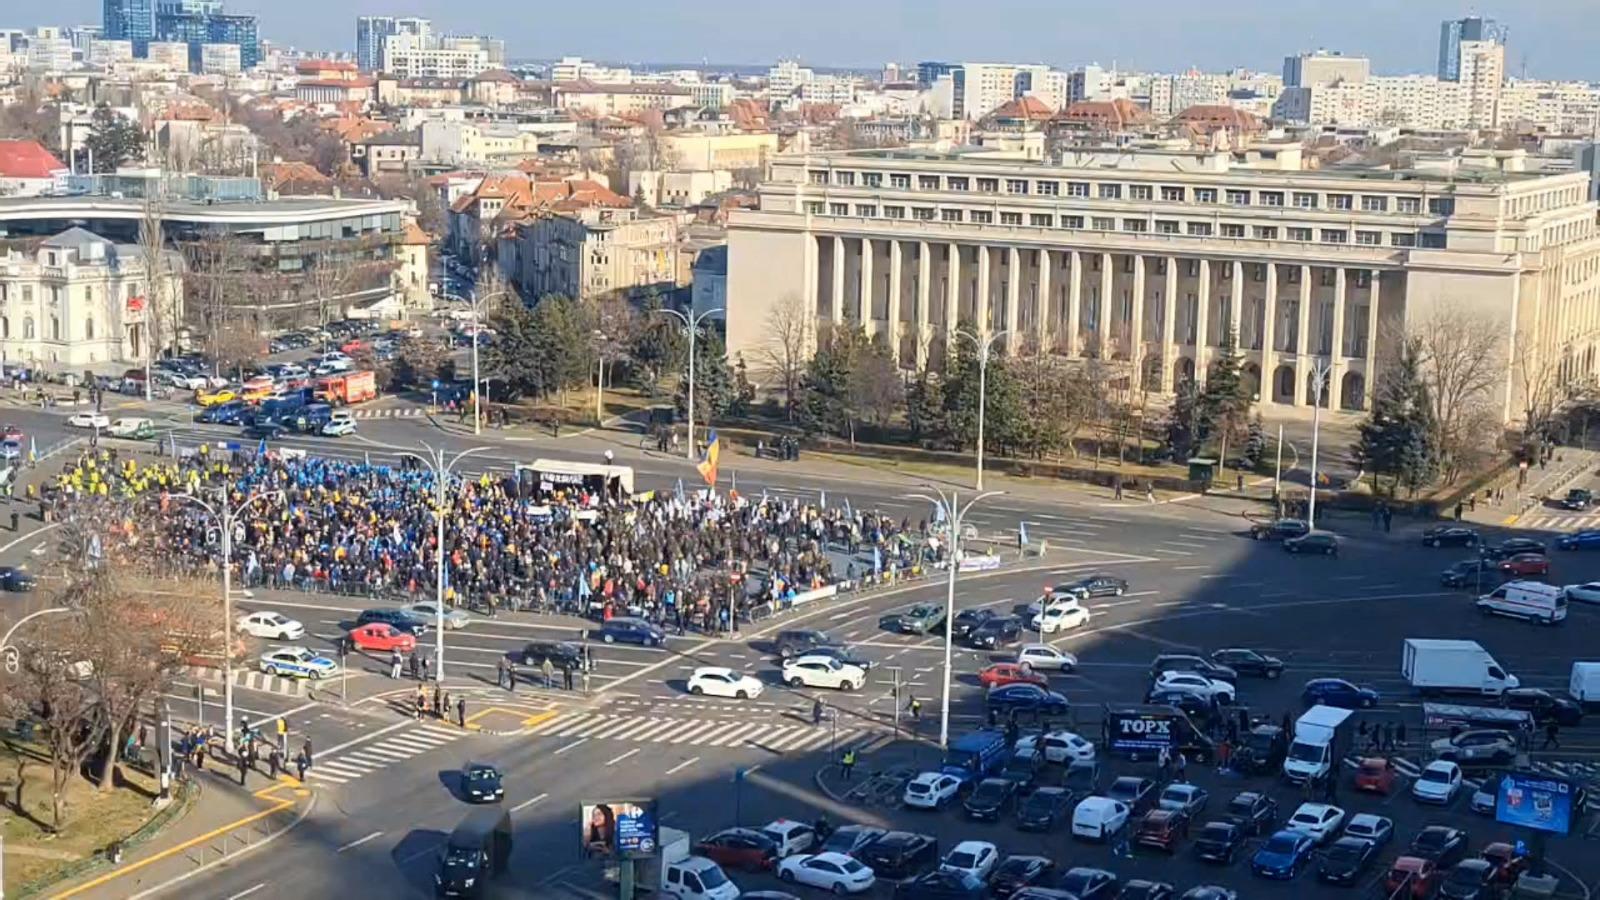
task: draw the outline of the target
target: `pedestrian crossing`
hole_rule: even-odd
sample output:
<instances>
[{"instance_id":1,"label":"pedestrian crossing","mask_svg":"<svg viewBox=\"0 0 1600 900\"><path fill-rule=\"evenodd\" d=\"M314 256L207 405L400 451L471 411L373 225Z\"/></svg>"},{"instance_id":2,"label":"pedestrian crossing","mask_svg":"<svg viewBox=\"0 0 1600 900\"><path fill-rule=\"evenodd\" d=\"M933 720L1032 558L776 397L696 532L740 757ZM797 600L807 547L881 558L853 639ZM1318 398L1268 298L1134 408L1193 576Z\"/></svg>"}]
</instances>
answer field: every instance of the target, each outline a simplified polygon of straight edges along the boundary
<instances>
[{"instance_id":1,"label":"pedestrian crossing","mask_svg":"<svg viewBox=\"0 0 1600 900\"><path fill-rule=\"evenodd\" d=\"M313 767L307 773L307 780L337 785L347 784L375 771L445 746L463 736L466 732L441 726L423 724L415 728L338 752L327 757L315 756Z\"/></svg>"},{"instance_id":2,"label":"pedestrian crossing","mask_svg":"<svg viewBox=\"0 0 1600 900\"><path fill-rule=\"evenodd\" d=\"M830 745L841 746L873 740L879 736L865 729L832 727L828 725L788 724L742 720L662 718L571 711L528 729L530 735L597 740L610 740L706 747L725 747L754 746L777 752L803 752Z\"/></svg>"},{"instance_id":3,"label":"pedestrian crossing","mask_svg":"<svg viewBox=\"0 0 1600 900\"><path fill-rule=\"evenodd\" d=\"M1402 757L1390 756L1389 758L1398 772L1407 777L1412 778L1419 777L1422 768L1416 763ZM1343 762L1344 767L1352 770L1359 768L1360 761L1363 757L1359 754L1351 754L1344 757Z\"/></svg>"},{"instance_id":4,"label":"pedestrian crossing","mask_svg":"<svg viewBox=\"0 0 1600 900\"><path fill-rule=\"evenodd\" d=\"M353 419L405 418L419 418L426 414L426 410L416 407L365 409L360 408L349 410Z\"/></svg>"},{"instance_id":5,"label":"pedestrian crossing","mask_svg":"<svg viewBox=\"0 0 1600 900\"><path fill-rule=\"evenodd\" d=\"M1600 528L1600 513L1584 515L1541 513L1522 516L1517 521L1517 527L1538 530L1563 531L1573 531Z\"/></svg>"}]
</instances>

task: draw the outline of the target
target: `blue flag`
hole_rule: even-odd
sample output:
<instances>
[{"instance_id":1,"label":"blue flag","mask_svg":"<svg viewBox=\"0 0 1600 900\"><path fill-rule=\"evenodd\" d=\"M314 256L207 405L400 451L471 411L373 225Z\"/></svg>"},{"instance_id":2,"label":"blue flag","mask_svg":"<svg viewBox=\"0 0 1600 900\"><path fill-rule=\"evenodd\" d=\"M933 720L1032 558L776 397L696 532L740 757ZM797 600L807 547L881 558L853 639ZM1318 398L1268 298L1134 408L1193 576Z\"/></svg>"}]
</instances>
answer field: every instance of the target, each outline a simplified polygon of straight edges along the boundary
<instances>
[{"instance_id":1,"label":"blue flag","mask_svg":"<svg viewBox=\"0 0 1600 900\"><path fill-rule=\"evenodd\" d=\"M854 518L850 503L847 496L844 499L844 509L847 518Z\"/></svg>"},{"instance_id":2,"label":"blue flag","mask_svg":"<svg viewBox=\"0 0 1600 900\"><path fill-rule=\"evenodd\" d=\"M267 440L266 437L262 437L259 444L256 452L258 456L262 456L266 455L268 448Z\"/></svg>"},{"instance_id":3,"label":"blue flag","mask_svg":"<svg viewBox=\"0 0 1600 900\"><path fill-rule=\"evenodd\" d=\"M685 498L683 481L681 477L676 482L675 497L680 503L684 501Z\"/></svg>"},{"instance_id":4,"label":"blue flag","mask_svg":"<svg viewBox=\"0 0 1600 900\"><path fill-rule=\"evenodd\" d=\"M1029 543L1025 520L1019 523L1019 537L1021 545L1026 545Z\"/></svg>"},{"instance_id":5,"label":"blue flag","mask_svg":"<svg viewBox=\"0 0 1600 900\"><path fill-rule=\"evenodd\" d=\"M880 548L875 545L873 549L874 554L873 561L874 575L881 574L882 568L882 556Z\"/></svg>"}]
</instances>

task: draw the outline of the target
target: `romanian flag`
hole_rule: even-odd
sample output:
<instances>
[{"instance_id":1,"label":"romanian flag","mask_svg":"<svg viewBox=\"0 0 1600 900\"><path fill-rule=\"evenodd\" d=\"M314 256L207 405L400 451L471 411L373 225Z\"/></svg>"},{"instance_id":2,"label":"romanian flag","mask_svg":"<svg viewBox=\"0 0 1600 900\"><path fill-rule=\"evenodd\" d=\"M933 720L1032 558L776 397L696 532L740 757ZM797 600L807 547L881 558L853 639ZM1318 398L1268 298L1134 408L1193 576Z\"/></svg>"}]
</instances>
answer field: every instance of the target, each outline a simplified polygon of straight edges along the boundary
<instances>
[{"instance_id":1,"label":"romanian flag","mask_svg":"<svg viewBox=\"0 0 1600 900\"><path fill-rule=\"evenodd\" d=\"M714 486L717 480L718 465L720 452L720 441L716 430L711 430L701 462L696 466L708 486Z\"/></svg>"}]
</instances>

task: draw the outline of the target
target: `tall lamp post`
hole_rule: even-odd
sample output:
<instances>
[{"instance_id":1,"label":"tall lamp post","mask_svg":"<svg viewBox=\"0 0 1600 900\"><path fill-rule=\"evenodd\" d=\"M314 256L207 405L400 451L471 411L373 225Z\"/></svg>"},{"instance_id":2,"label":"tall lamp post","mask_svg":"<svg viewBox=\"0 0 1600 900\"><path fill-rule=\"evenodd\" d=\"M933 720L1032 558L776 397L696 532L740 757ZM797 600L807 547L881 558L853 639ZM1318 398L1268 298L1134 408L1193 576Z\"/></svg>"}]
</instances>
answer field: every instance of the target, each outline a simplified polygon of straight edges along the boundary
<instances>
[{"instance_id":1,"label":"tall lamp post","mask_svg":"<svg viewBox=\"0 0 1600 900\"><path fill-rule=\"evenodd\" d=\"M410 451L402 451L401 455L417 459L427 466L434 476L436 509L436 649L435 681L442 683L444 679L445 657L444 633L445 629L444 615L445 607L444 525L446 516L447 483L456 466L467 457L492 448L485 446L469 448L449 457L443 447L436 448L423 441L426 454Z\"/></svg>"},{"instance_id":2,"label":"tall lamp post","mask_svg":"<svg viewBox=\"0 0 1600 900\"><path fill-rule=\"evenodd\" d=\"M1313 435L1311 456L1310 489L1307 518L1308 529L1315 529L1316 500L1317 493L1320 411L1327 393L1333 368L1331 362L1319 360L1314 362L1311 373L1313 397Z\"/></svg>"},{"instance_id":3,"label":"tall lamp post","mask_svg":"<svg viewBox=\"0 0 1600 900\"><path fill-rule=\"evenodd\" d=\"M996 341L1008 335L1009 330L1002 330L991 333L976 333L958 329L957 336L970 342L974 348L980 372L976 458L975 490L983 491L985 418L986 398L986 373Z\"/></svg>"},{"instance_id":4,"label":"tall lamp post","mask_svg":"<svg viewBox=\"0 0 1600 900\"><path fill-rule=\"evenodd\" d=\"M722 310L714 308L706 310L698 314L663 307L655 312L671 315L680 321L688 339L688 373L686 458L692 462L695 456L694 426L695 358L696 337L701 323L713 315L721 314Z\"/></svg>"},{"instance_id":5,"label":"tall lamp post","mask_svg":"<svg viewBox=\"0 0 1600 900\"><path fill-rule=\"evenodd\" d=\"M947 606L945 622L940 732L940 748L948 747L952 670L952 641L950 627L955 614L954 608L957 573L960 565L962 521L974 505L987 498L1005 493L1004 491L984 491L969 499L964 505L960 503L957 491L953 489L946 493L943 489L924 485L930 493L912 495L932 503L943 512L943 517L950 527L949 540L950 553L948 567Z\"/></svg>"},{"instance_id":6,"label":"tall lamp post","mask_svg":"<svg viewBox=\"0 0 1600 900\"><path fill-rule=\"evenodd\" d=\"M490 299L500 299L510 292L502 290L492 292L482 297L464 297L460 295L446 293L441 295L447 299L463 301L468 303L472 316L471 355L473 384L472 391L474 424L473 431L474 435L481 435L481 394L479 340L481 328L481 309Z\"/></svg>"}]
</instances>

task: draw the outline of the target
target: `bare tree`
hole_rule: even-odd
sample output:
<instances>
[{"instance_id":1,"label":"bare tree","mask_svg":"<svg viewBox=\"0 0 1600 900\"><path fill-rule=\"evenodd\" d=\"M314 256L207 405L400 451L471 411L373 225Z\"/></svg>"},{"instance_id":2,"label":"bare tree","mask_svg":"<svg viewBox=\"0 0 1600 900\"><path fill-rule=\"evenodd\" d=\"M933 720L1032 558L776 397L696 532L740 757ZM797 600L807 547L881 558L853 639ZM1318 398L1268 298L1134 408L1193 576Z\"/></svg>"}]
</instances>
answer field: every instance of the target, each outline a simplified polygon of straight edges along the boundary
<instances>
[{"instance_id":1,"label":"bare tree","mask_svg":"<svg viewBox=\"0 0 1600 900\"><path fill-rule=\"evenodd\" d=\"M349 290L355 279L351 266L338 249L330 245L324 247L317 256L315 264L307 274L303 287L311 291L317 312L317 325L326 325L331 319L331 311L339 308L340 301Z\"/></svg>"},{"instance_id":2,"label":"bare tree","mask_svg":"<svg viewBox=\"0 0 1600 900\"><path fill-rule=\"evenodd\" d=\"M152 363L160 348L170 340L175 342L181 320L182 303L169 276L169 262L163 225L165 174L162 170L145 199L139 229L139 247L147 284L147 291L140 308L143 327L141 331L146 376L145 383L146 400L150 399L153 381L149 376Z\"/></svg>"},{"instance_id":3,"label":"bare tree","mask_svg":"<svg viewBox=\"0 0 1600 900\"><path fill-rule=\"evenodd\" d=\"M1016 359L1013 369L1020 388L1024 414L1030 425L1022 434L1022 445L1019 449L1037 459L1067 451L1076 456L1075 436L1096 410L1096 400L1090 377L1084 365L1049 352L1030 339Z\"/></svg>"},{"instance_id":4,"label":"bare tree","mask_svg":"<svg viewBox=\"0 0 1600 900\"><path fill-rule=\"evenodd\" d=\"M1538 346L1534 335L1520 329L1514 336L1512 367L1521 402L1524 419L1523 435L1525 440L1533 439L1550 423L1559 404L1564 398L1563 386L1560 381L1560 354Z\"/></svg>"},{"instance_id":5,"label":"bare tree","mask_svg":"<svg viewBox=\"0 0 1600 900\"><path fill-rule=\"evenodd\" d=\"M1428 386L1438 432L1437 443L1442 455L1443 474L1446 482L1455 480L1467 459L1476 457L1480 449L1493 443L1494 429L1484 432L1481 412L1490 405L1494 387L1503 380L1505 370L1497 332L1490 317L1462 310L1439 308L1405 337L1415 340L1419 352L1421 373Z\"/></svg>"},{"instance_id":6,"label":"bare tree","mask_svg":"<svg viewBox=\"0 0 1600 900\"><path fill-rule=\"evenodd\" d=\"M72 779L77 775L92 752L102 743L106 727L93 687L83 676L86 671L73 651L88 638L77 616L50 618L48 627L40 627L46 637L19 655L18 673L8 679L3 698L12 716L32 718L39 723L51 767L52 831L60 832L65 824L65 796Z\"/></svg>"},{"instance_id":7,"label":"bare tree","mask_svg":"<svg viewBox=\"0 0 1600 900\"><path fill-rule=\"evenodd\" d=\"M223 336L238 329L239 304L246 293L244 270L249 251L243 241L234 233L219 228L209 230L186 246L186 256L189 262L186 292L197 301L191 308L198 309L200 324L204 327L209 351L214 360L223 360ZM232 356L231 361L238 361L238 356Z\"/></svg>"},{"instance_id":8,"label":"bare tree","mask_svg":"<svg viewBox=\"0 0 1600 900\"><path fill-rule=\"evenodd\" d=\"M757 362L784 391L786 419L793 421L797 415L806 370L817 343L815 316L798 293L787 293L780 297L767 316L768 341L757 350Z\"/></svg>"}]
</instances>

